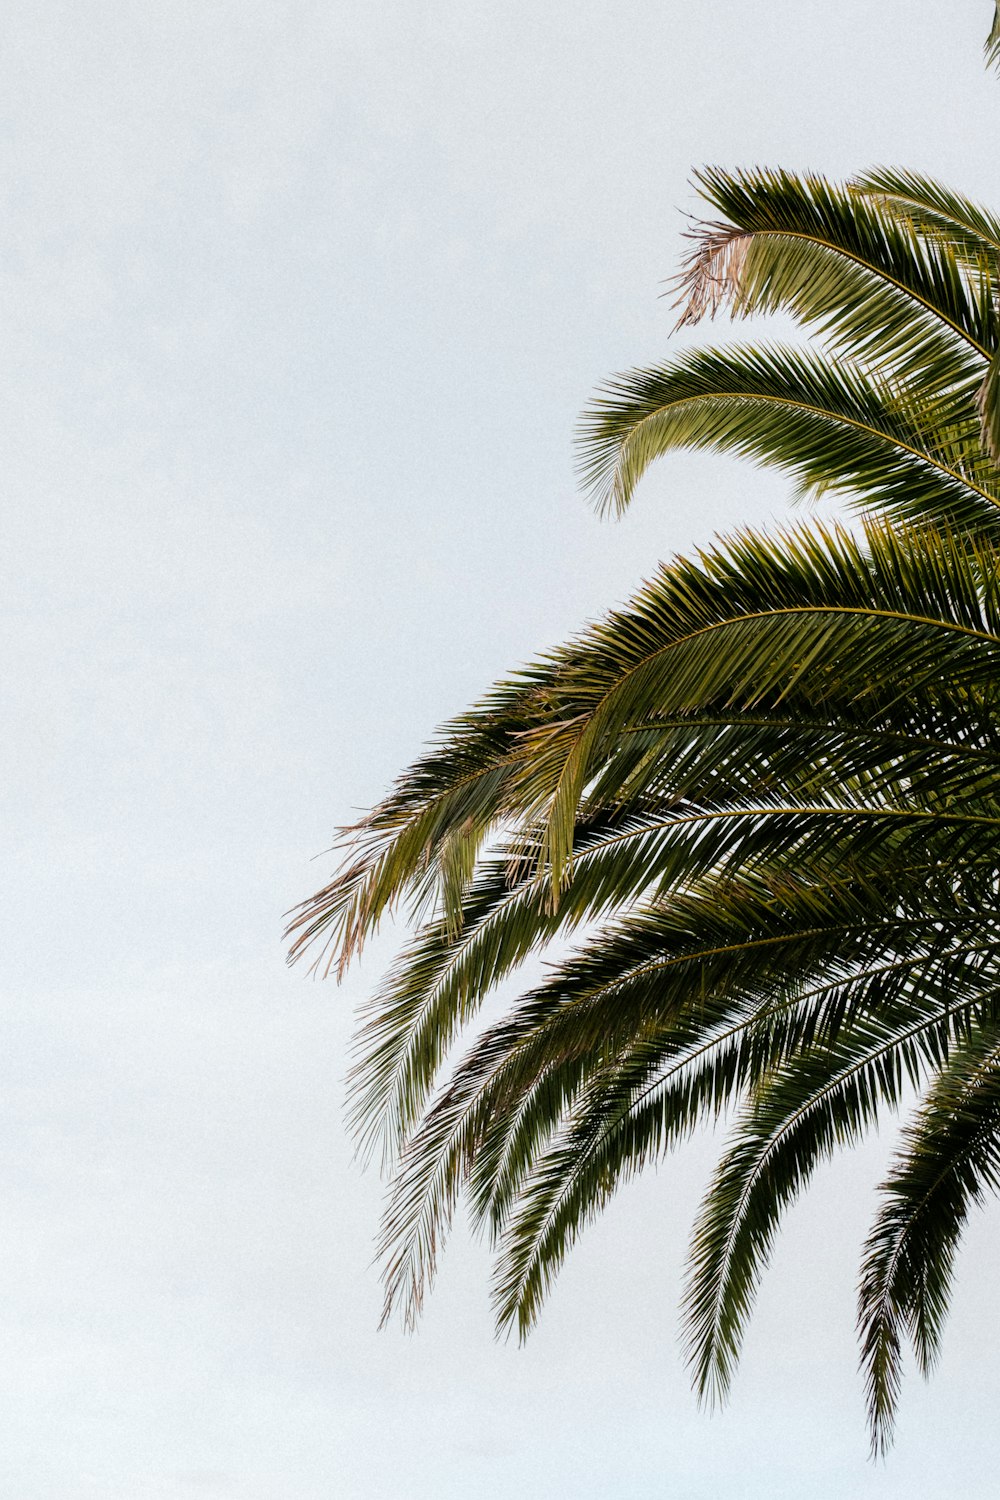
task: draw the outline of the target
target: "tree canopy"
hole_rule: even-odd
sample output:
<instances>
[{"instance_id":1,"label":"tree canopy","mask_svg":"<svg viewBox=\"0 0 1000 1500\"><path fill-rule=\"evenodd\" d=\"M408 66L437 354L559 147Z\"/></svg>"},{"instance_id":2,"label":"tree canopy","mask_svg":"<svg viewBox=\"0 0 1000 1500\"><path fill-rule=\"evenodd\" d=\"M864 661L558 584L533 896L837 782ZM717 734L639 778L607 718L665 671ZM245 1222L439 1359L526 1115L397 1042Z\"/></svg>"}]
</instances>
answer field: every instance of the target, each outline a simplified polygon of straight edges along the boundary
<instances>
[{"instance_id":1,"label":"tree canopy","mask_svg":"<svg viewBox=\"0 0 1000 1500\"><path fill-rule=\"evenodd\" d=\"M320 972L347 965L389 911L403 909L416 928L361 1020L352 1117L362 1143L381 1151L392 1172L381 1242L388 1312L416 1317L460 1197L495 1244L497 1323L528 1331L573 1240L623 1181L709 1120L726 1118L730 1134L694 1227L684 1307L692 1379L706 1398L724 1394L782 1214L831 1152L859 1141L885 1110L909 1110L862 1255L859 1326L874 1447L889 1441L907 1340L926 1371L938 1350L957 1246L971 1205L996 1185L1000 1163L1000 467L1000 219L919 174L879 168L845 184L788 172L711 169L697 178L707 208L677 283L681 323L788 313L803 332L799 341L702 348L608 381L582 416L580 478L602 511L623 511L650 463L675 449L708 449L779 470L805 496L837 495L857 519L733 537L663 565L628 605L502 682L444 729L370 814L343 834L344 861L333 881L292 913L293 958L310 951ZM565 944L549 973L484 1023L475 1020L500 985L555 939ZM1000 58L1000 13L987 47Z\"/></svg>"}]
</instances>

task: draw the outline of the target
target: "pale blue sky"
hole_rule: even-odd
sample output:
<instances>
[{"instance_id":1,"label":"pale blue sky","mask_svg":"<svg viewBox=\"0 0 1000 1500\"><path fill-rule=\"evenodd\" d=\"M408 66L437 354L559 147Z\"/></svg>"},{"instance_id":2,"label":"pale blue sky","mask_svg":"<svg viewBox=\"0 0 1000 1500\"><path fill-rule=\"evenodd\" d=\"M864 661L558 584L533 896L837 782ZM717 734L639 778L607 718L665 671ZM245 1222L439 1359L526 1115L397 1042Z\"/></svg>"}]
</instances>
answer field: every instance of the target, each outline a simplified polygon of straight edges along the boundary
<instances>
[{"instance_id":1,"label":"pale blue sky","mask_svg":"<svg viewBox=\"0 0 1000 1500\"><path fill-rule=\"evenodd\" d=\"M868 1466L853 1331L854 1274L881 1148L829 1168L783 1234L729 1410L710 1418L695 1409L676 1342L676 1308L684 1242L712 1143L695 1148L624 1193L577 1251L527 1349L493 1343L483 1251L457 1237L419 1335L375 1331L381 1298L370 1263L380 1184L353 1165L342 1114L351 1010L392 950L391 934L340 991L283 969L280 912L329 873L316 854L444 720L501 674L627 595L660 557L787 511L783 485L730 462L688 457L661 465L621 524L599 523L574 491L571 442L577 410L602 376L666 350L672 315L659 292L676 265L693 163L772 163L842 175L879 161L915 166L1000 205L1000 86L980 66L989 0L746 0L736 3L396 0L7 0L0 68L3 503L4 827L0 1410L0 1492L22 1500L545 1500L894 1499L958 1489L967 1500L992 1498L1000 1366L991 1211L972 1226L940 1373L930 1387L906 1383L898 1447L885 1467Z\"/></svg>"}]
</instances>

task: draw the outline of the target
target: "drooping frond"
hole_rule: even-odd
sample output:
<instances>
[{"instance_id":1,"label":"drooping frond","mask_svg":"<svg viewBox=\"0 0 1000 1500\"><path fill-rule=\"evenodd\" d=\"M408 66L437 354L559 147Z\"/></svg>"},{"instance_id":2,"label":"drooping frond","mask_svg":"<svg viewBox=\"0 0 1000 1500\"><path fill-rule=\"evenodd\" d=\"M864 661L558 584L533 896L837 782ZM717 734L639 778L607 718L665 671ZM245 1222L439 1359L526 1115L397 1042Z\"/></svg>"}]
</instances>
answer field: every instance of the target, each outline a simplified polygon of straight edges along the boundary
<instances>
[{"instance_id":1,"label":"drooping frond","mask_svg":"<svg viewBox=\"0 0 1000 1500\"><path fill-rule=\"evenodd\" d=\"M996 1025L997 991L994 971L988 1020L952 1056L933 1082L915 1119L904 1133L902 1148L882 1189L883 1205L866 1244L859 1298L859 1318L874 1452L884 1452L890 1442L900 1383L903 1338L912 1339L920 1365L926 1374L936 1358L951 1285L954 1256L969 1210L986 1192L1000 1189L1000 1031Z\"/></svg>"},{"instance_id":2,"label":"drooping frond","mask_svg":"<svg viewBox=\"0 0 1000 1500\"><path fill-rule=\"evenodd\" d=\"M522 735L541 719L553 720L553 689L557 670L565 658L565 652L549 664L543 658L534 672L525 672L498 686L476 709L442 726L437 745L401 775L389 796L357 824L344 830L336 847L347 851L342 867L334 881L292 910L286 934L294 939L288 959L293 963L312 949L315 967L326 975L335 964L341 973L385 915L409 892L414 912L440 892L444 883L440 866L442 856L456 869L470 870L468 855L460 849L463 837L474 851L480 849L494 825L506 815L519 760L523 759Z\"/></svg>"},{"instance_id":3,"label":"drooping frond","mask_svg":"<svg viewBox=\"0 0 1000 1500\"><path fill-rule=\"evenodd\" d=\"M705 1396L725 1395L761 1272L768 1259L781 1214L808 1181L817 1163L838 1147L851 1144L873 1124L884 1107L897 1105L904 1085L913 1085L942 1063L982 994L978 975L969 972L968 948L929 955L920 971L904 971L909 982L901 999L875 981L865 1004L830 1046L815 1045L780 1069L753 1096L707 1196L694 1235L689 1284L685 1301L691 1362L698 1390ZM986 957L994 987L999 977L995 932Z\"/></svg>"},{"instance_id":4,"label":"drooping frond","mask_svg":"<svg viewBox=\"0 0 1000 1500\"><path fill-rule=\"evenodd\" d=\"M673 449L692 448L734 453L786 472L801 492L845 494L856 508L898 521L945 524L970 534L1000 532L1000 476L980 446L980 425L972 403L940 398L932 404L922 392L881 383L845 361L832 362L797 349L757 347L695 352L666 365L622 376L604 387L585 414L580 429L581 477L601 511L623 512L650 463Z\"/></svg>"}]
</instances>

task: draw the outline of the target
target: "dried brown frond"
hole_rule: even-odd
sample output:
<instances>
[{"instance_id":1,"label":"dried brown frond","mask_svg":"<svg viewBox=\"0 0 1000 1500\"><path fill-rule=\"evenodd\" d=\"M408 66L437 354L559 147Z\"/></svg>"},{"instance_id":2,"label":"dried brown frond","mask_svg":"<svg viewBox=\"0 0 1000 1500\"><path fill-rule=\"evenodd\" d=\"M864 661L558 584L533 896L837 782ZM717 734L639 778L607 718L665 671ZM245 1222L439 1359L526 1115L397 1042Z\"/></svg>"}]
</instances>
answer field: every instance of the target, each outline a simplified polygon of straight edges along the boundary
<instances>
[{"instance_id":1,"label":"dried brown frond","mask_svg":"<svg viewBox=\"0 0 1000 1500\"><path fill-rule=\"evenodd\" d=\"M731 311L738 313L743 268L752 235L729 224L718 222L698 222L685 236L694 243L671 287L680 294L672 305L682 310L676 328L697 324L704 316L713 317L727 304Z\"/></svg>"}]
</instances>

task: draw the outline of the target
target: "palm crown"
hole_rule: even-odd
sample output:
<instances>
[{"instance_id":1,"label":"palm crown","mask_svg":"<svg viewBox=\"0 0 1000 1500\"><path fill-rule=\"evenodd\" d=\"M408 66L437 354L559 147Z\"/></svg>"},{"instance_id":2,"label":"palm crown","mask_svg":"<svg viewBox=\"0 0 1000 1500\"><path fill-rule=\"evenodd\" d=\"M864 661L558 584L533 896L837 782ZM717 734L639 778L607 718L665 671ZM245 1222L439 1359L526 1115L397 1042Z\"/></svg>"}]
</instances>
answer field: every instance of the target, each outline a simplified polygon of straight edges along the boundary
<instances>
[{"instance_id":1,"label":"palm crown","mask_svg":"<svg viewBox=\"0 0 1000 1500\"><path fill-rule=\"evenodd\" d=\"M781 1214L825 1156L858 1140L887 1107L910 1108L863 1253L858 1315L874 1445L888 1441L906 1337L926 1370L937 1352L956 1246L970 1205L1000 1178L1000 469L1000 221L954 193L912 174L880 170L844 187L782 172L702 173L712 221L698 226L680 283L683 324L710 314L790 313L810 335L808 345L707 348L609 382L582 419L582 478L601 508L622 510L651 461L677 447L713 448L781 469L803 493L837 492L863 514L853 528L809 526L770 536L744 534L661 569L628 606L512 677L451 724L346 839L341 873L293 914L294 956L316 943L320 968L346 964L389 910L403 900L420 925L362 1018L353 1115L363 1141L380 1144L393 1169L382 1238L387 1308L417 1314L453 1209L463 1193L495 1241L497 1320L527 1331L571 1242L622 1181L708 1120L726 1114L731 1134L695 1225L684 1304L693 1379L704 1396L724 1393ZM539 947L581 929L578 945L491 1024L468 1030L487 997Z\"/></svg>"}]
</instances>

